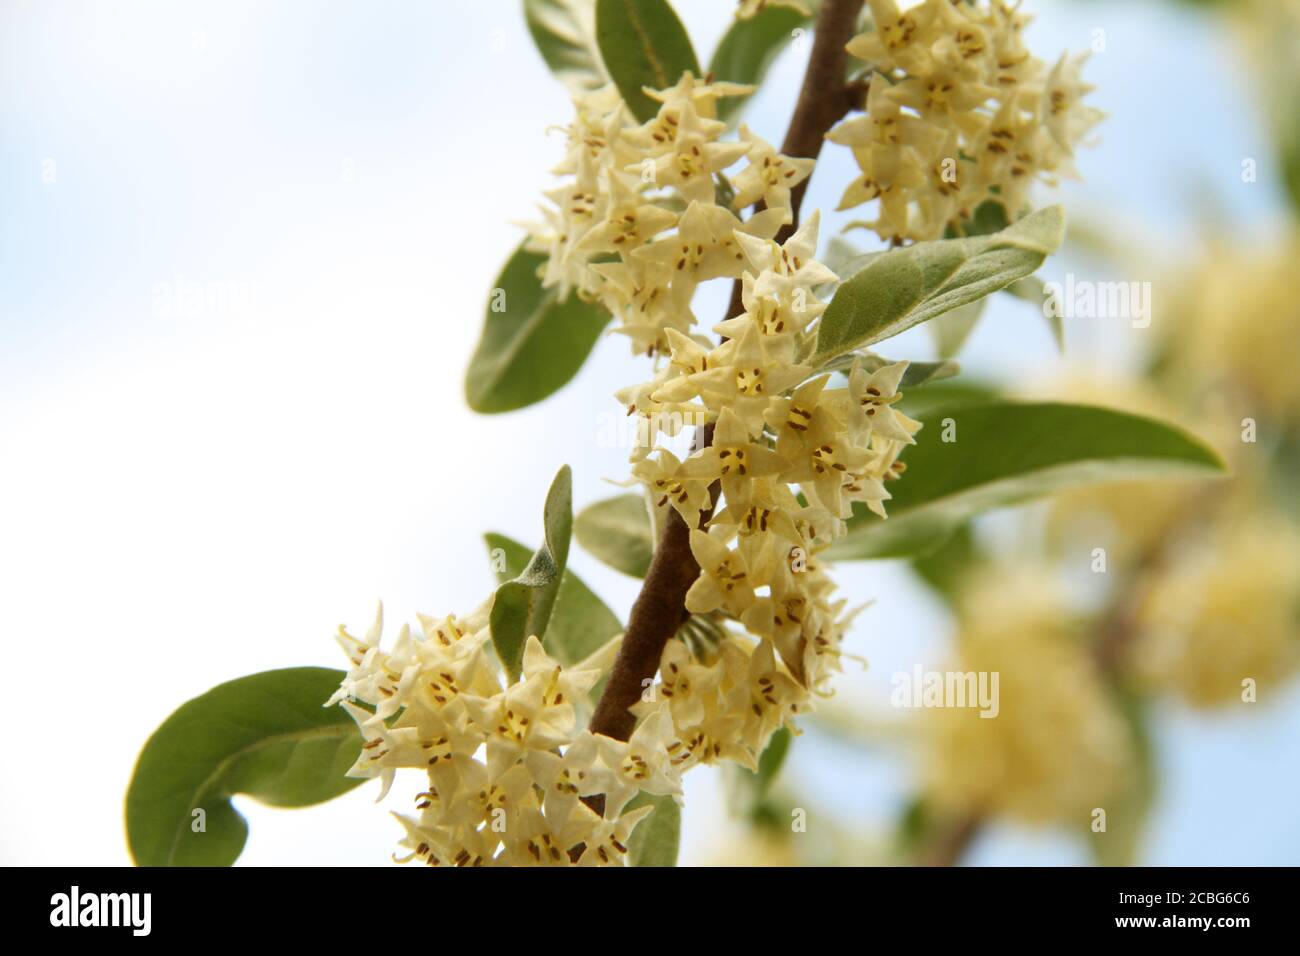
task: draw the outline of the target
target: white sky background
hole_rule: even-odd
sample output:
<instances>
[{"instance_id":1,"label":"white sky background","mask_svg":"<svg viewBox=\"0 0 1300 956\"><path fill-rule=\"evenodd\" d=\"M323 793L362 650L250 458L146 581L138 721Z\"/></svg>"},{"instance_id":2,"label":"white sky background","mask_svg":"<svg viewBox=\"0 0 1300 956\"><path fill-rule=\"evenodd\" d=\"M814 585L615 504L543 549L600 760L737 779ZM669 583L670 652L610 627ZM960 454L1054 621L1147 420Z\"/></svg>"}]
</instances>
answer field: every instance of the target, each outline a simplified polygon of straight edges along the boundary
<instances>
[{"instance_id":1,"label":"white sky background","mask_svg":"<svg viewBox=\"0 0 1300 956\"><path fill-rule=\"evenodd\" d=\"M469 611L493 585L480 534L495 529L535 544L547 482L563 462L573 465L577 506L611 493L601 477L622 478L625 453L597 442L615 387L649 376L620 340L604 340L578 380L545 404L511 416L477 417L462 402L462 373L479 333L487 290L520 235L508 222L531 217L561 143L545 126L568 122L568 99L535 55L516 2L45 3L0 0L0 630L10 649L8 759L0 789L0 863L125 864L121 802L139 746L174 707L221 681L270 667L342 663L330 636L340 621L364 628L382 596L391 632L416 612ZM1092 26L1106 26L1112 49L1089 68L1108 111L1107 145L1082 162L1091 185L1066 194L1172 230L1188 225L1186 155L1170 152L1208 117L1217 135L1196 147L1206 175L1231 181L1243 150L1266 153L1227 89L1187 70L1164 14L1088 4L1052 8L1030 36L1043 56L1089 44ZM1295 862L1300 833L1263 791L1294 791L1294 770L1268 770L1297 723L1291 706L1278 737L1172 722L1170 788L1193 794L1155 841L1160 862L1207 860L1196 797L1213 781L1216 808L1231 800L1267 822L1274 844L1252 857L1250 819L1222 839L1224 860ZM384 864L399 832L366 787L313 810L275 811L242 802L253 831L241 863ZM887 689L888 674L938 653L944 618L898 567L858 564L840 575L848 594L878 600L853 637L874 668L845 686ZM863 822L887 822L905 788L897 763L857 763L812 741L793 766L840 792L839 807ZM1057 361L1039 319L1014 307L994 313L976 335L967 364L986 371L1051 370ZM759 134L780 142L803 65L787 53L747 118ZM719 822L716 779L700 770L690 776L686 844L706 860ZM678 2L703 60L730 17L731 0ZM637 586L574 548L572 566L624 615ZM181 281L229 294L248 289L248 302L159 309L160 287ZM1073 860L1068 843L1014 833L986 851L1016 859ZM831 210L851 172L848 155L831 155L815 178L808 202ZM923 334L892 342L899 358L929 355ZM1221 780L1224 755L1236 755L1250 788ZM1205 29L1180 28L1204 57L1216 57ZM1080 349L1106 355L1106 336L1080 330ZM1245 200L1248 216L1272 206L1264 186ZM1194 729L1220 751L1177 749ZM847 762L871 779L833 772ZM1288 773L1265 788L1257 775Z\"/></svg>"}]
</instances>

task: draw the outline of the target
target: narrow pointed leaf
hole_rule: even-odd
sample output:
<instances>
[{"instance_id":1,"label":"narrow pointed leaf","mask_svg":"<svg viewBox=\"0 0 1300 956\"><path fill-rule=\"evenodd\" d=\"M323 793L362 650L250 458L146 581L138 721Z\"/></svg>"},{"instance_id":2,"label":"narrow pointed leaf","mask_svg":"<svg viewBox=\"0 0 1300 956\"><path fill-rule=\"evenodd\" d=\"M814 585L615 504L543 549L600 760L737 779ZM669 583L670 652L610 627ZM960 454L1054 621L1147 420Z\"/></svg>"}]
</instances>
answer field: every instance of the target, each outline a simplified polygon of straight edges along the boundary
<instances>
[{"instance_id":1,"label":"narrow pointed leaf","mask_svg":"<svg viewBox=\"0 0 1300 956\"><path fill-rule=\"evenodd\" d=\"M728 787L728 802L734 814L756 821L763 819L771 810L769 793L786 759L792 739L790 731L783 727L775 732L759 757L757 769L753 770L737 765L732 766L726 780Z\"/></svg>"},{"instance_id":2,"label":"narrow pointed leaf","mask_svg":"<svg viewBox=\"0 0 1300 956\"><path fill-rule=\"evenodd\" d=\"M662 89L675 85L686 70L701 77L700 67L687 32L670 4L664 0L596 0L596 36L603 63L637 121L646 122L657 114L660 104L645 94L643 88Z\"/></svg>"},{"instance_id":3,"label":"narrow pointed leaf","mask_svg":"<svg viewBox=\"0 0 1300 956\"><path fill-rule=\"evenodd\" d=\"M301 807L323 802L350 790L364 781L343 776L359 756L362 741L354 722L341 708L323 706L346 675L340 671L309 666L262 672L224 683L180 706L148 739L134 769L126 800L126 823L129 847L136 864L143 866L229 866L245 846L249 826L229 801L234 794L244 794L276 807Z\"/></svg>"},{"instance_id":4,"label":"narrow pointed leaf","mask_svg":"<svg viewBox=\"0 0 1300 956\"><path fill-rule=\"evenodd\" d=\"M679 808L671 796L652 796L643 792L629 802L625 811L649 804L655 809L637 824L628 840L628 861L633 867L676 867L679 846L681 825Z\"/></svg>"},{"instance_id":5,"label":"narrow pointed leaf","mask_svg":"<svg viewBox=\"0 0 1300 956\"><path fill-rule=\"evenodd\" d=\"M992 235L926 242L885 252L841 284L821 319L813 364L820 364L843 353L871 345L995 292L1034 272L1059 245L1065 228L1060 207L1051 207L1032 214Z\"/></svg>"},{"instance_id":6,"label":"narrow pointed leaf","mask_svg":"<svg viewBox=\"0 0 1300 956\"><path fill-rule=\"evenodd\" d=\"M1175 426L1145 417L1103 408L1059 403L989 402L933 408L920 418L924 425L915 444L902 453L908 470L888 487L894 497L886 503L890 517L884 520L856 507L847 535L831 547L829 556L841 559L908 557L929 553L941 545L971 516L989 509L1015 504L1079 485L1136 478L1207 477L1224 473L1221 458L1200 440ZM945 433L956 440L944 442Z\"/></svg>"},{"instance_id":7,"label":"narrow pointed leaf","mask_svg":"<svg viewBox=\"0 0 1300 956\"><path fill-rule=\"evenodd\" d=\"M490 616L491 631L494 648L512 680L520 675L524 645L528 637L535 635L544 641L566 566L572 528L571 471L567 465L560 469L549 490L544 509L544 542L517 576L498 587Z\"/></svg>"},{"instance_id":8,"label":"narrow pointed leaf","mask_svg":"<svg viewBox=\"0 0 1300 956\"><path fill-rule=\"evenodd\" d=\"M604 69L594 37L595 0L523 0L526 24L539 52L554 75L573 93L591 92L609 82Z\"/></svg>"},{"instance_id":9,"label":"narrow pointed leaf","mask_svg":"<svg viewBox=\"0 0 1300 956\"><path fill-rule=\"evenodd\" d=\"M543 643L547 651L565 666L575 665L592 654L624 629L621 622L609 607L567 567L563 574ZM526 546L503 535L490 533L484 538L490 551L500 549L505 559L503 570L498 571L498 578L503 583L522 572L534 553Z\"/></svg>"}]
</instances>

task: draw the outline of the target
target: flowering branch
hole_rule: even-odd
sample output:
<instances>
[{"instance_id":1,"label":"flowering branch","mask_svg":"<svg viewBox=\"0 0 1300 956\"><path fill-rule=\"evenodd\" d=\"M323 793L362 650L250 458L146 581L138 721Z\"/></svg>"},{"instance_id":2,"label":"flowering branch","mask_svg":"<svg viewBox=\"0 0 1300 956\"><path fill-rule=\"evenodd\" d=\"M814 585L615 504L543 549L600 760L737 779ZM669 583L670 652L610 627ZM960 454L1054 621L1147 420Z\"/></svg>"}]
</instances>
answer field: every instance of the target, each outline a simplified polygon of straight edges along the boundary
<instances>
[{"instance_id":1,"label":"flowering branch","mask_svg":"<svg viewBox=\"0 0 1300 956\"><path fill-rule=\"evenodd\" d=\"M675 509L669 508L665 526L631 613L622 646L589 725L591 732L626 741L637 720L629 709L640 699L647 681L654 678L666 643L688 617L684 598L701 571L690 547L690 529ZM826 0L819 13L814 42L802 87L783 147L785 155L813 159L819 154L826 132L854 106L854 89L845 83L847 60L846 44L854 35L863 0ZM776 235L779 243L794 233L799 207L807 184L806 180L792 190L790 206L793 220ZM739 280L728 315L739 314ZM706 428L702 444L708 446L712 429ZM700 514L700 528L708 521L708 512ZM711 497L716 504L718 488L713 486Z\"/></svg>"}]
</instances>

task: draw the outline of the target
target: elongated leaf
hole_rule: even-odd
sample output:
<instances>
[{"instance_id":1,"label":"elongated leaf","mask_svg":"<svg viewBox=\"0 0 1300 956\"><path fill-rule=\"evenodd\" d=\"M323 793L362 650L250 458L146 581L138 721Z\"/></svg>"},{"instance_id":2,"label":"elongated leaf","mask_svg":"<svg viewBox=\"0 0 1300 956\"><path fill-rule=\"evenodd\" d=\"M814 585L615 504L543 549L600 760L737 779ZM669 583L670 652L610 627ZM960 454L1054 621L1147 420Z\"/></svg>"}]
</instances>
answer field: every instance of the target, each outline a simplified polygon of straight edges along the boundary
<instances>
[{"instance_id":1,"label":"elongated leaf","mask_svg":"<svg viewBox=\"0 0 1300 956\"><path fill-rule=\"evenodd\" d=\"M1033 304L1041 308L1050 294L1043 281L1036 276L1030 276L1012 283L1004 291L1014 297Z\"/></svg>"},{"instance_id":2,"label":"elongated leaf","mask_svg":"<svg viewBox=\"0 0 1300 956\"><path fill-rule=\"evenodd\" d=\"M911 389L930 382L951 378L960 372L960 364L954 361L945 360L938 362L910 362L900 381L899 387L903 389ZM815 371L810 378L828 371L850 371L855 362L859 362L865 371L873 372L888 364L893 364L895 360L885 358L870 352L858 352L839 355Z\"/></svg>"},{"instance_id":3,"label":"elongated leaf","mask_svg":"<svg viewBox=\"0 0 1300 956\"><path fill-rule=\"evenodd\" d=\"M540 54L553 73L573 93L592 91L609 82L594 39L595 0L523 0L526 23Z\"/></svg>"},{"instance_id":4,"label":"elongated leaf","mask_svg":"<svg viewBox=\"0 0 1300 956\"><path fill-rule=\"evenodd\" d=\"M624 812L646 805L652 805L655 809L637 824L628 841L628 861L632 866L645 867L676 867L680 837L680 810L671 796L652 796L643 792L629 802Z\"/></svg>"},{"instance_id":5,"label":"elongated leaf","mask_svg":"<svg viewBox=\"0 0 1300 956\"><path fill-rule=\"evenodd\" d=\"M575 523L575 536L583 548L609 566L635 577L645 577L654 551L655 540L645 499L641 494L626 494L594 503L578 514Z\"/></svg>"},{"instance_id":6,"label":"elongated leaf","mask_svg":"<svg viewBox=\"0 0 1300 956\"><path fill-rule=\"evenodd\" d=\"M993 235L921 243L889 251L877 257L841 285L821 318L814 364L897 335L908 328L975 301L1034 272L1059 245L1065 224L1060 207L1051 207L1034 213Z\"/></svg>"},{"instance_id":7,"label":"elongated leaf","mask_svg":"<svg viewBox=\"0 0 1300 956\"><path fill-rule=\"evenodd\" d=\"M933 409L921 418L924 427L902 457L908 467L903 476L888 486L894 498L886 504L891 517L884 521L863 509L850 519L848 535L830 547L831 557L850 559L916 556L935 550L968 518L979 512L1040 497L1068 487L1097 482L1168 476L1211 476L1225 471L1219 455L1194 437L1175 426L1144 417L1097 407L1052 403L992 402Z\"/></svg>"},{"instance_id":8,"label":"elongated leaf","mask_svg":"<svg viewBox=\"0 0 1300 956\"><path fill-rule=\"evenodd\" d=\"M537 271L544 261L542 256L524 251L521 245L506 264L489 298L483 332L467 371L465 387L469 407L481 413L497 413L521 408L546 398L572 379L581 367L609 319L609 314L597 306L580 301L574 294L561 302L555 289L543 289Z\"/></svg>"},{"instance_id":9,"label":"elongated leaf","mask_svg":"<svg viewBox=\"0 0 1300 956\"><path fill-rule=\"evenodd\" d=\"M735 19L719 43L710 60L709 71L716 80L752 85L758 85L775 59L793 39L795 30L809 27L813 18L788 7L770 6L748 20ZM718 120L729 121L741 111L749 96L720 98L718 102Z\"/></svg>"},{"instance_id":10,"label":"elongated leaf","mask_svg":"<svg viewBox=\"0 0 1300 956\"><path fill-rule=\"evenodd\" d=\"M343 671L306 667L261 672L224 683L180 706L150 737L137 760L126 799L126 821L129 846L136 864L144 866L229 866L245 847L248 825L230 802L231 795L245 794L275 807L302 807L330 800L363 782L343 776L360 754L361 738L353 721L341 708L322 706L344 679Z\"/></svg>"},{"instance_id":11,"label":"elongated leaf","mask_svg":"<svg viewBox=\"0 0 1300 956\"><path fill-rule=\"evenodd\" d=\"M939 357L943 360L950 360L958 355L981 318L987 299L980 299L943 314L930 321L927 326Z\"/></svg>"},{"instance_id":12,"label":"elongated leaf","mask_svg":"<svg viewBox=\"0 0 1300 956\"><path fill-rule=\"evenodd\" d=\"M777 805L769 796L771 788L784 763L793 737L787 728L781 728L775 732L759 757L757 769L753 770L737 765L730 765L724 777L728 808L731 814L737 817L744 818L757 825L770 824L782 816Z\"/></svg>"},{"instance_id":13,"label":"elongated leaf","mask_svg":"<svg viewBox=\"0 0 1300 956\"><path fill-rule=\"evenodd\" d=\"M1123 686L1112 685L1110 691L1129 731L1134 749L1134 760L1129 766L1124 785L1106 804L1106 831L1088 833L1090 847L1099 866L1133 866L1138 864L1142 839L1157 792L1157 771L1147 704L1142 696Z\"/></svg>"},{"instance_id":14,"label":"elongated leaf","mask_svg":"<svg viewBox=\"0 0 1300 956\"><path fill-rule=\"evenodd\" d=\"M759 759L758 772L753 773L759 798L766 796L785 761L793 737L788 728L782 727L773 734Z\"/></svg>"},{"instance_id":15,"label":"elongated leaf","mask_svg":"<svg viewBox=\"0 0 1300 956\"><path fill-rule=\"evenodd\" d=\"M943 408L949 410L965 405L982 404L1000 398L998 390L990 383L970 378L964 378L926 383L924 388L914 388L906 392L898 404L898 409L913 418L922 419L936 409Z\"/></svg>"},{"instance_id":16,"label":"elongated leaf","mask_svg":"<svg viewBox=\"0 0 1300 956\"><path fill-rule=\"evenodd\" d=\"M955 607L968 575L982 564L986 556L981 554L970 524L966 523L959 526L945 542L932 552L912 559L911 566L916 575L951 607Z\"/></svg>"},{"instance_id":17,"label":"elongated leaf","mask_svg":"<svg viewBox=\"0 0 1300 956\"><path fill-rule=\"evenodd\" d=\"M836 275L836 279L814 286L813 293L819 300L826 301L832 299L840 284L860 271L872 261L884 254L885 250L880 250L863 253L847 241L838 236L831 239L827 251L824 256L824 264Z\"/></svg>"},{"instance_id":18,"label":"elongated leaf","mask_svg":"<svg viewBox=\"0 0 1300 956\"><path fill-rule=\"evenodd\" d=\"M545 642L547 631L566 566L572 528L571 471L567 465L560 469L549 490L544 509L544 541L517 577L498 586L490 617L492 640L498 656L512 679L517 679L520 673L524 645L528 637L535 635Z\"/></svg>"},{"instance_id":19,"label":"elongated leaf","mask_svg":"<svg viewBox=\"0 0 1300 956\"><path fill-rule=\"evenodd\" d=\"M607 605L576 576L571 569L565 568L543 643L549 653L567 667L582 661L623 630L620 620ZM484 537L490 550L501 549L505 558L505 569L497 572L501 584L522 573L533 553L526 546L503 535L490 533Z\"/></svg>"},{"instance_id":20,"label":"elongated leaf","mask_svg":"<svg viewBox=\"0 0 1300 956\"><path fill-rule=\"evenodd\" d=\"M686 70L701 77L699 65L687 32L669 3L664 0L596 0L596 38L603 62L630 110L639 121L646 122L657 114L660 104L645 94L642 88L662 89L675 85Z\"/></svg>"},{"instance_id":21,"label":"elongated leaf","mask_svg":"<svg viewBox=\"0 0 1300 956\"><path fill-rule=\"evenodd\" d=\"M1279 140L1278 152L1283 185L1295 211L1300 212L1300 122L1293 119L1289 126L1280 123L1277 135Z\"/></svg>"}]
</instances>

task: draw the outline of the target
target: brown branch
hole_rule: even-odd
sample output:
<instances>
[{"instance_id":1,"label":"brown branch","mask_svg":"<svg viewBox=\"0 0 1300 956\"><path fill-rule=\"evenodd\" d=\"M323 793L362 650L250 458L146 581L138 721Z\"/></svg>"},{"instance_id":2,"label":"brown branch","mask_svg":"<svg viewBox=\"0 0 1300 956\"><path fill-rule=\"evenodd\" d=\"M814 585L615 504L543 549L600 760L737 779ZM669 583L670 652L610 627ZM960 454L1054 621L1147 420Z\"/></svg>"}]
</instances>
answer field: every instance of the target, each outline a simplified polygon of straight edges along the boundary
<instances>
[{"instance_id":1,"label":"brown branch","mask_svg":"<svg viewBox=\"0 0 1300 956\"><path fill-rule=\"evenodd\" d=\"M964 816L959 817L945 823L940 832L918 855L913 865L929 867L950 867L956 865L963 857L983 827L985 820L983 815L974 811Z\"/></svg>"},{"instance_id":2,"label":"brown branch","mask_svg":"<svg viewBox=\"0 0 1300 956\"><path fill-rule=\"evenodd\" d=\"M629 708L642 697L646 680L652 679L657 670L664 646L682 624L685 616L684 597L700 571L689 546L689 528L674 508L669 507L667 520L640 592L633 605L622 645L589 726L592 732L623 740L627 740L636 721Z\"/></svg>"},{"instance_id":3,"label":"brown branch","mask_svg":"<svg viewBox=\"0 0 1300 956\"><path fill-rule=\"evenodd\" d=\"M666 644L686 618L685 596L700 571L689 545L689 529L675 509L669 507L665 526L639 594L632 608L623 642L589 726L592 732L626 741L636 723L629 709L639 701L648 680L653 680ZM845 83L847 56L844 47L854 34L863 0L824 0L818 19L814 42L800 95L783 147L787 155L816 159L827 131L853 106L854 95ZM796 218L808 180L791 192L792 215ZM795 230L793 223L776 236L781 242ZM738 282L729 314L738 314ZM708 445L712 429L706 429L703 444Z\"/></svg>"},{"instance_id":4,"label":"brown branch","mask_svg":"<svg viewBox=\"0 0 1300 956\"><path fill-rule=\"evenodd\" d=\"M863 86L846 82L848 59L846 46L856 31L863 0L826 0L819 14L813 46L797 104L781 150L785 156L817 159L827 132L852 109L862 104ZM782 242L796 230L801 202L811 178L810 176L792 190L791 201L792 221L777 234L777 241Z\"/></svg>"}]
</instances>

